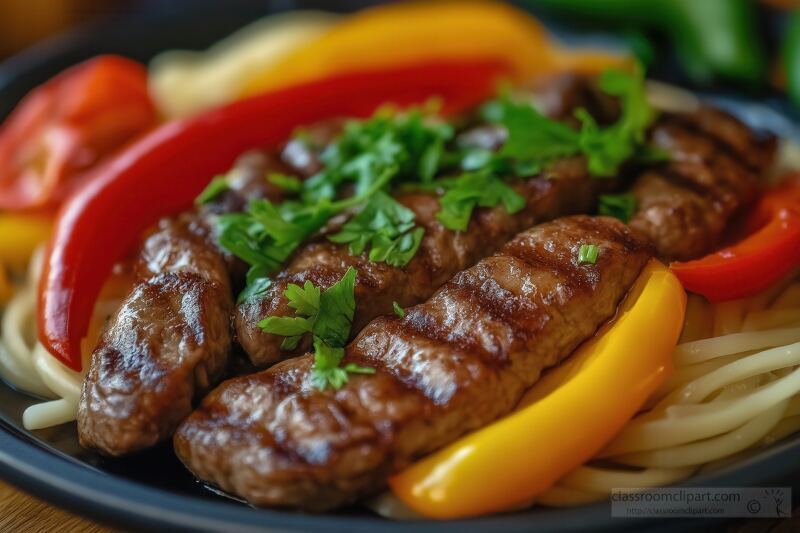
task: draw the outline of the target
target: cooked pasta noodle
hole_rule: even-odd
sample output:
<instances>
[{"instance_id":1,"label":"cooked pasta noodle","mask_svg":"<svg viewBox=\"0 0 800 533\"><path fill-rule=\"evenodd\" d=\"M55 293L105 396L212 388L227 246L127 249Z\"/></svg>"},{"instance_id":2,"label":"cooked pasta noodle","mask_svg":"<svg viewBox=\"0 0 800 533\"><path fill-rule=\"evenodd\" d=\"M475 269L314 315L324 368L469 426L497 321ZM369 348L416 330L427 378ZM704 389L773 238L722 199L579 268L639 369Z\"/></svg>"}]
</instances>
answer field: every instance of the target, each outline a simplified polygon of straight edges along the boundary
<instances>
[{"instance_id":1,"label":"cooked pasta noodle","mask_svg":"<svg viewBox=\"0 0 800 533\"><path fill-rule=\"evenodd\" d=\"M40 429L68 422L75 419L84 374L69 369L52 356L36 339L35 322L36 301L35 292L41 270L42 250L39 250L31 260L27 279L20 287L4 311L0 325L0 375L13 386L25 392L50 400L30 406L23 414L23 424L26 429ZM108 316L120 303L114 299L100 299L96 307L95 316Z\"/></svg>"}]
</instances>

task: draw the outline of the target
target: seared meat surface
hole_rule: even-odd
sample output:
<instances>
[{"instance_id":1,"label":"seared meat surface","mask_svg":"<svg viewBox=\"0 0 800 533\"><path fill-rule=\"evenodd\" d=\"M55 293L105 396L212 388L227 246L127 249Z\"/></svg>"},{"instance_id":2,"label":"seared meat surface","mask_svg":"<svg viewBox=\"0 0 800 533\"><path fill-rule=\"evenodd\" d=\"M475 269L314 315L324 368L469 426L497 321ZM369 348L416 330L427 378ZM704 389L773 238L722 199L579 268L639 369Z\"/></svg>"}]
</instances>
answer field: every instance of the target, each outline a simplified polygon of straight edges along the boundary
<instances>
[{"instance_id":1,"label":"seared meat surface","mask_svg":"<svg viewBox=\"0 0 800 533\"><path fill-rule=\"evenodd\" d=\"M256 374L233 379L218 386L180 426L174 438L175 450L183 462L200 478L261 506L290 506L319 511L346 504L381 488L390 474L426 454L512 411L526 389L537 381L543 369L559 363L609 319L651 255L650 243L615 219L575 216L536 226L517 236L497 253L451 279L425 303L408 309L404 319L390 314L371 321L348 347L342 365L350 362L375 368L375 375L355 375L339 390L315 388L310 377L313 355L299 356ZM587 243L600 246L596 264L578 264L578 247Z\"/></svg>"},{"instance_id":2,"label":"seared meat surface","mask_svg":"<svg viewBox=\"0 0 800 533\"><path fill-rule=\"evenodd\" d=\"M775 139L771 137L759 138L748 127L724 112L708 108L692 113L663 115L650 131L651 144L669 153L669 162L647 168L635 182L631 191L638 200L639 210L629 222L631 226L651 238L656 246L658 256L665 261L694 259L704 255L720 246L725 229L734 215L755 200L758 193L759 179L772 162L775 151Z\"/></svg>"},{"instance_id":3,"label":"seared meat surface","mask_svg":"<svg viewBox=\"0 0 800 533\"><path fill-rule=\"evenodd\" d=\"M231 339L228 318L231 306L229 294L218 284L193 274L180 272L160 274L137 286L114 317L100 344L93 354L92 363L85 380L78 416L79 438L83 446L95 448L109 455L120 455L149 447L170 436L176 427L191 410L196 396L207 391L222 379L227 362Z\"/></svg>"},{"instance_id":4,"label":"seared meat surface","mask_svg":"<svg viewBox=\"0 0 800 533\"><path fill-rule=\"evenodd\" d=\"M117 456L147 448L171 436L178 423L190 413L194 402L224 377L232 342L229 317L233 307L230 269L236 270L236 260L223 254L214 243L211 221L216 213L243 208L247 197L275 196L278 192L263 178L272 161L262 154L249 154L242 159L231 177L231 188L211 205L162 221L156 232L146 238L142 246L136 270L140 281L113 317L92 356L91 364L84 382L78 413L78 431L81 444L109 455Z\"/></svg>"},{"instance_id":5,"label":"seared meat surface","mask_svg":"<svg viewBox=\"0 0 800 533\"><path fill-rule=\"evenodd\" d=\"M281 350L282 337L263 332L257 323L269 316L291 316L294 312L284 294L289 283L301 285L307 280L324 289L336 282L351 265L360 272L356 289L356 314L353 325L354 334L375 317L390 312L394 301L405 307L422 302L453 275L496 251L517 233L533 225L562 216L594 212L599 194L613 190L621 184L621 179L592 179L582 157L574 157L555 162L537 176L525 178L512 187L526 199L526 209L510 216L503 208L477 209L466 231L458 232L446 229L435 217L439 210L438 196L427 193L398 193L394 198L415 213L417 224L426 230L419 251L410 263L401 268L370 262L365 254L353 258L345 245L336 245L323 238L301 247L279 273L275 275L267 292L237 305L233 318L236 338L255 366L266 367L283 359L301 354L311 346L308 336L293 350ZM565 75L536 80L525 90L545 114L561 120L578 122L573 115L579 106L588 110L601 125L612 122L619 116L619 101L598 89L595 79L584 76ZM462 131L457 138L458 145L498 150L506 140L506 133L503 127L483 124ZM310 160L305 176L322 167L309 148L293 147L291 142L283 153L295 156L291 159L294 166ZM331 139L338 130L334 122L316 127L306 133L318 144Z\"/></svg>"},{"instance_id":6,"label":"seared meat surface","mask_svg":"<svg viewBox=\"0 0 800 533\"><path fill-rule=\"evenodd\" d=\"M308 338L292 352L281 351L282 337L266 333L257 326L267 316L290 316L294 314L284 293L289 283L301 285L307 280L322 288L327 288L340 279L350 265L359 271L356 289L356 312L352 328L355 333L376 316L391 312L393 300L405 307L414 305L426 299L451 276L496 251L518 232L533 225L565 215L591 212L595 207L599 193L612 189L618 182L614 180L594 179L589 175L584 159L576 157L559 161L538 176L523 180L513 188L526 199L525 209L510 215L503 206L476 210L466 231L460 232L447 229L435 218L440 208L437 196L429 193L404 193L396 196L397 200L415 213L417 223L426 230L419 251L407 265L399 267L369 261L367 254L351 256L346 245L335 244L324 239L309 243L296 252L283 271L274 277L272 284L263 295L247 300L238 306L233 317L237 339L256 366L267 366L287 357L303 353L309 346Z\"/></svg>"}]
</instances>

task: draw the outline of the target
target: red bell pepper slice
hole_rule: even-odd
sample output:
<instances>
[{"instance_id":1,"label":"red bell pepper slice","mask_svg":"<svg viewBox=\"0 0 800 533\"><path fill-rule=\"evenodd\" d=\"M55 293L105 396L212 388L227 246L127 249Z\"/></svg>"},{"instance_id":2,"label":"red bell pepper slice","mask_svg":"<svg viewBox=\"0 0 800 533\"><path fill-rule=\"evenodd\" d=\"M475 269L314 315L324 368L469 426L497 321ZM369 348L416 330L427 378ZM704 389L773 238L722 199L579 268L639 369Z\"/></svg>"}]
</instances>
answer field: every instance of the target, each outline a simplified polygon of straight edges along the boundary
<instances>
[{"instance_id":1,"label":"red bell pepper slice","mask_svg":"<svg viewBox=\"0 0 800 533\"><path fill-rule=\"evenodd\" d=\"M786 276L800 264L800 180L794 179L766 193L746 221L744 228L747 236L737 243L698 260L672 263L671 268L687 290L701 294L714 303L753 296Z\"/></svg>"},{"instance_id":2,"label":"red bell pepper slice","mask_svg":"<svg viewBox=\"0 0 800 533\"><path fill-rule=\"evenodd\" d=\"M51 353L71 368L81 370L80 341L86 334L95 300L102 284L116 262L136 243L143 231L161 217L188 208L214 175L227 171L241 152L256 147L274 147L288 138L296 127L335 117L366 117L385 102L403 106L422 103L432 97L441 98L443 113L459 112L476 105L492 95L498 77L506 73L506 66L493 62L440 61L424 64L345 74L252 97L186 120L166 124L151 133L93 172L85 186L69 199L60 213L48 251L39 290L39 339Z\"/></svg>"},{"instance_id":3,"label":"red bell pepper slice","mask_svg":"<svg viewBox=\"0 0 800 533\"><path fill-rule=\"evenodd\" d=\"M138 63L118 56L101 56L70 68L28 94L0 128L0 209L16 210L58 205L86 170L133 138L155 126L158 121L157 111L149 96L146 69Z\"/></svg>"}]
</instances>

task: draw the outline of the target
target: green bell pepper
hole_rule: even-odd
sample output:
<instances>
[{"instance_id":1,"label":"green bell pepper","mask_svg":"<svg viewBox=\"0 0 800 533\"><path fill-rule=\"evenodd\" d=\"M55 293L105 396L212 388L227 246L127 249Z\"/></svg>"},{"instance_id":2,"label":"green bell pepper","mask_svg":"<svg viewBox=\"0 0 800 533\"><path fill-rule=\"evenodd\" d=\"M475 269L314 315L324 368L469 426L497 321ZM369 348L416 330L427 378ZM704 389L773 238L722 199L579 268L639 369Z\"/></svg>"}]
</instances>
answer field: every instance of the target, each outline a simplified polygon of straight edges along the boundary
<instances>
[{"instance_id":1,"label":"green bell pepper","mask_svg":"<svg viewBox=\"0 0 800 533\"><path fill-rule=\"evenodd\" d=\"M766 58L756 26L756 15L753 3L749 0L529 0L530 5L541 7L554 13L577 16L629 28L633 26L656 29L666 34L671 40L688 75L697 83L707 83L717 77L748 83L754 86L763 83L766 73Z\"/></svg>"}]
</instances>

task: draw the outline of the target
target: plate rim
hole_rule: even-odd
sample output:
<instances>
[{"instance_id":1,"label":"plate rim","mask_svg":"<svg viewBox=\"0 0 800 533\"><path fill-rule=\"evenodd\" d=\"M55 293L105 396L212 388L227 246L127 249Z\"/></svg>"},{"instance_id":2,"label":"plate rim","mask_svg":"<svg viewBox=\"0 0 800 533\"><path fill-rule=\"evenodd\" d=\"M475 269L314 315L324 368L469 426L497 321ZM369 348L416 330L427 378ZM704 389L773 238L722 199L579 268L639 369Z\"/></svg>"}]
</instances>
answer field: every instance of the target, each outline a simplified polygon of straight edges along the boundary
<instances>
[{"instance_id":1,"label":"plate rim","mask_svg":"<svg viewBox=\"0 0 800 533\"><path fill-rule=\"evenodd\" d=\"M83 462L50 451L31 433L26 433L4 420L0 420L0 478L56 506L112 525L174 531L237 531L245 532L270 530L385 531L406 531L410 522L389 520L377 516L317 515L265 509L214 501L175 493L100 471ZM611 518L609 501L584 506L544 511L529 510L464 520L438 521L431 520L415 521L410 526L419 531L444 531L463 532L465 528L487 528L499 533L536 527L540 531L570 531L592 529L638 529L643 527L671 529L679 525L679 520L644 519L615 521ZM800 434L796 434L739 463L713 473L700 475L674 487L732 487L745 485L741 479L765 481L800 472ZM38 76L51 65L80 53L81 48L91 44L93 31L101 37L109 33L98 30L100 24L90 24L52 37L0 63L0 96L21 79ZM714 523L717 519L705 519L704 524Z\"/></svg>"}]
</instances>

